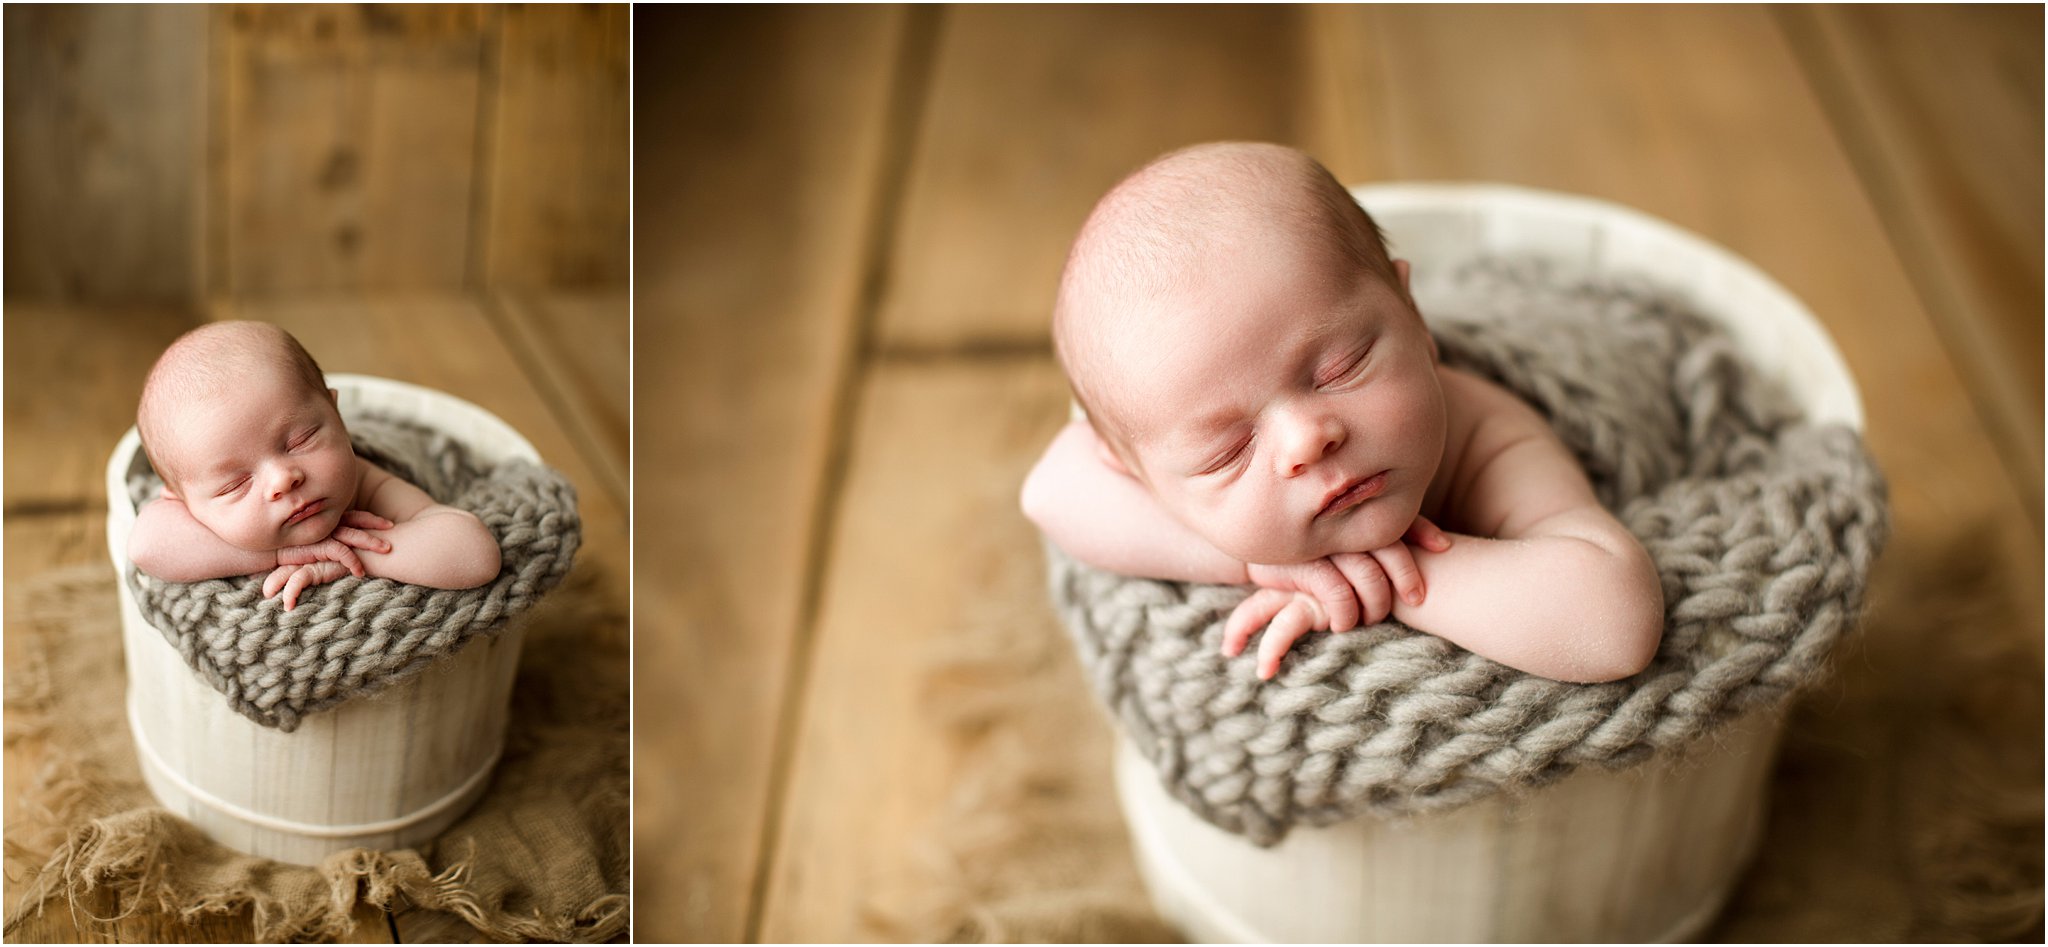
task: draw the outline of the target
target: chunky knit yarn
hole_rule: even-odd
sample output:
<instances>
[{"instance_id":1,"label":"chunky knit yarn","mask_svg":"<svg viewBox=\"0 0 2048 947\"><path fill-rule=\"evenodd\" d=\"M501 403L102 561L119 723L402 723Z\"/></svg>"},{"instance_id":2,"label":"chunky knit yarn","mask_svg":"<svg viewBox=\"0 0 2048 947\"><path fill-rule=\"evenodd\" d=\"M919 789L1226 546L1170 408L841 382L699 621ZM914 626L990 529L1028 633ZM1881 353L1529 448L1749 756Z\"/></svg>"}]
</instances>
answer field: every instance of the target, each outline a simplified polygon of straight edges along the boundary
<instances>
[{"instance_id":1,"label":"chunky knit yarn","mask_svg":"<svg viewBox=\"0 0 2048 947\"><path fill-rule=\"evenodd\" d=\"M349 423L356 452L420 487L436 500L475 513L499 542L503 567L494 581L474 589L439 590L377 578L347 578L304 591L292 611L283 610L281 599L262 597L262 578L241 577L186 583L161 582L130 566L126 577L140 611L196 672L250 720L285 731L295 730L303 716L373 693L416 674L479 637L495 634L566 576L581 538L574 489L559 472L521 460L480 467L461 443L441 433L400 421L361 417ZM155 495L161 484L139 451L129 483L131 499L138 504Z\"/></svg>"},{"instance_id":2,"label":"chunky knit yarn","mask_svg":"<svg viewBox=\"0 0 2048 947\"><path fill-rule=\"evenodd\" d=\"M1130 578L1093 569L1048 546L1052 596L1079 649L1090 684L1172 794L1209 822L1268 846L1298 823L1323 825L1363 814L1390 816L1437 810L1550 782L1589 762L1617 768L1691 741L1723 722L1786 697L1818 674L1832 648L1857 615L1866 576L1886 534L1885 486L1856 433L1845 426L1801 423L1778 392L1746 368L1732 341L1676 298L1643 284L1572 277L1535 264L1481 261L1453 275L1424 300L1446 361L1501 383L1542 411L1588 472L1603 503L1643 542L1660 571L1667 611L1666 635L1650 668L1625 681L1591 685L1561 683L1519 672L1392 621L1342 634L1314 633L1296 644L1272 682L1257 679L1253 647L1234 660L1219 656L1224 622L1246 589Z\"/></svg>"}]
</instances>

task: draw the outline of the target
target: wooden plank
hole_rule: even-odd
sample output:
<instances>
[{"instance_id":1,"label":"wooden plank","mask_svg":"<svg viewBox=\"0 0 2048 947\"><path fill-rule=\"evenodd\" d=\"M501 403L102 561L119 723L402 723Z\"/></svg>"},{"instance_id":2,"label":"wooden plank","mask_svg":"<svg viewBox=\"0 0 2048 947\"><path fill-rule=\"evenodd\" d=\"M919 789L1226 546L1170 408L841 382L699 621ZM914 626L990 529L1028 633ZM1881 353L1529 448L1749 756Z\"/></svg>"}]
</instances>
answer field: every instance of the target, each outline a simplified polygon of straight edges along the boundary
<instances>
[{"instance_id":1,"label":"wooden plank","mask_svg":"<svg viewBox=\"0 0 2048 947\"><path fill-rule=\"evenodd\" d=\"M1300 144L1307 103L1299 96L1297 12L1284 7L961 6L947 11L902 215L900 237L892 249L879 339L885 347L1046 347L1053 295L1068 246L1090 208L1118 179L1166 150L1211 139L1255 139Z\"/></svg>"},{"instance_id":2,"label":"wooden plank","mask_svg":"<svg viewBox=\"0 0 2048 947\"><path fill-rule=\"evenodd\" d=\"M635 928L641 941L736 941L754 939L748 919L776 786L774 775L792 675L801 678L797 637L821 492L836 465L829 452L834 406L849 355L877 184L884 170L885 120L907 16L897 8L641 8L635 14L638 114L637 135L635 353L636 665L636 889L661 894L636 903Z\"/></svg>"},{"instance_id":3,"label":"wooden plank","mask_svg":"<svg viewBox=\"0 0 2048 947\"><path fill-rule=\"evenodd\" d=\"M343 299L226 303L215 307L212 317L255 319L275 323L296 335L327 371L369 374L428 386L471 401L505 420L529 440L547 463L564 473L577 487L584 534L575 571L594 575L616 602L627 602L627 551L625 510L612 497L594 463L561 424L478 303L458 297L421 297L384 300ZM624 311L612 311L608 318L625 319ZM599 335L616 335L616 330L602 330Z\"/></svg>"},{"instance_id":4,"label":"wooden plank","mask_svg":"<svg viewBox=\"0 0 2048 947\"><path fill-rule=\"evenodd\" d=\"M320 291L459 291L465 286L472 220L483 51L491 13L478 5L241 6L226 19L222 174L226 285L214 290L238 295Z\"/></svg>"},{"instance_id":5,"label":"wooden plank","mask_svg":"<svg viewBox=\"0 0 2048 947\"><path fill-rule=\"evenodd\" d=\"M1719 930L1734 939L1978 939L1989 929L1937 925L1945 898L1974 895L1954 861L1936 868L1907 854L1943 809L1971 792L1942 777L1955 760L2013 760L1984 770L1990 792L2028 798L2038 822L2040 682L2033 670L2015 684L2006 668L2038 669L2041 626L2041 539L1884 232L1882 223L1770 14L1749 8L1376 8L1335 11L1334 18L1382 61L1383 91L1362 97L1384 109L1355 123L1379 131L1390 170L1401 178L1501 180L1593 195L1644 209L1704 234L1762 266L1812 307L1861 381L1870 446L1890 479L1894 536L1872 580L1863 632L1838 660L1839 683L1793 722L1757 876L1769 880L1740 890ZM1948 816L1950 835L2014 858L1995 869L2029 887L2020 853L1997 845L1996 813ZM1972 678L2007 680L1996 698L1976 698ZM1958 709L1987 701L1999 711L1972 713L1958 726ZM1924 704L1901 710L1899 694L1923 695ZM1969 646L1958 645L1952 627L1969 627Z\"/></svg>"},{"instance_id":6,"label":"wooden plank","mask_svg":"<svg viewBox=\"0 0 2048 947\"><path fill-rule=\"evenodd\" d=\"M815 676L805 709L762 937L766 941L1161 939L1162 928L1092 926L1149 919L1110 783L1111 736L1045 596L1039 538L1017 510L1017 486L1066 416L1066 387L1050 358L885 362L869 375L819 618ZM974 927L987 917L1024 927Z\"/></svg>"},{"instance_id":7,"label":"wooden plank","mask_svg":"<svg viewBox=\"0 0 2048 947\"><path fill-rule=\"evenodd\" d=\"M515 4L505 9L497 39L495 89L491 102L488 154L484 158L489 190L475 247L483 252L475 284L497 290L625 285L629 273L628 32L626 4Z\"/></svg>"},{"instance_id":8,"label":"wooden plank","mask_svg":"<svg viewBox=\"0 0 2048 947\"><path fill-rule=\"evenodd\" d=\"M485 307L501 335L527 368L527 374L543 392L565 430L578 439L580 449L591 459L615 502L623 508L627 499L627 471L630 449L629 411L630 327L628 294L622 290L598 290L572 294L563 292L528 295L493 294Z\"/></svg>"},{"instance_id":9,"label":"wooden plank","mask_svg":"<svg viewBox=\"0 0 2048 947\"><path fill-rule=\"evenodd\" d=\"M2043 351L2043 92L2042 9L2038 6L1901 6L1777 8L1776 12L1866 185L1929 316L1933 318L2038 527L2041 522Z\"/></svg>"},{"instance_id":10,"label":"wooden plank","mask_svg":"<svg viewBox=\"0 0 2048 947\"><path fill-rule=\"evenodd\" d=\"M190 302L199 292L198 196L203 154L206 12L197 6L26 6L5 11L6 253L4 272L9 297L96 302Z\"/></svg>"},{"instance_id":11,"label":"wooden plank","mask_svg":"<svg viewBox=\"0 0 2048 947\"><path fill-rule=\"evenodd\" d=\"M104 471L117 440L134 424L136 406L149 368L173 339L199 322L189 309L148 307L98 308L57 307L11 301L5 307L4 331L6 350L4 414L6 431L5 506L8 517L52 510L102 509L105 502Z\"/></svg>"}]
</instances>

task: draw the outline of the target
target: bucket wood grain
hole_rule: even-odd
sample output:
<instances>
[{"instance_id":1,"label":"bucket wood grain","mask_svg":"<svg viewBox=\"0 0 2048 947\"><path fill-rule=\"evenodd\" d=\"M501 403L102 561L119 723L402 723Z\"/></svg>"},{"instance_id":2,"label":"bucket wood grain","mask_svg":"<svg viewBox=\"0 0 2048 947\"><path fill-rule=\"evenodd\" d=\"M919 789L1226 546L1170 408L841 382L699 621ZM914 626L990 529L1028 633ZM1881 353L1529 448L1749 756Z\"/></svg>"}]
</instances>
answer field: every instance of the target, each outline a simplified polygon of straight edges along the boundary
<instances>
[{"instance_id":1,"label":"bucket wood grain","mask_svg":"<svg viewBox=\"0 0 2048 947\"><path fill-rule=\"evenodd\" d=\"M1117 784L1139 864L1159 911L1193 940L1209 942L1669 941L1694 938L1712 920L1756 848L1764 816L1764 794L1782 726L1782 714L1764 713L1736 722L1680 755L1621 772L1590 768L1535 792L1397 821L1358 819L1325 828L1298 827L1278 846L1265 850L1201 821L1163 790L1152 767L1128 741L1118 741ZM1723 323L1758 369L1782 382L1811 419L1863 426L1860 399L1846 365L1816 319L1797 299L1751 264L1704 239L1634 210L1587 198L1498 185L1406 184L1354 188L1353 193L1388 234L1392 255L1414 263L1417 304L1429 312L1428 279L1480 254L1529 254L1600 273L1632 272L1686 295L1701 314Z\"/></svg>"},{"instance_id":2,"label":"bucket wood grain","mask_svg":"<svg viewBox=\"0 0 2048 947\"><path fill-rule=\"evenodd\" d=\"M259 725L235 712L223 697L193 672L161 633L144 619L122 581L123 636L129 682L127 712L143 774L157 800L222 843L248 853L291 863L316 864L329 854L355 847L399 849L427 842L462 815L484 793L501 750L523 633L517 620L491 639L474 641L451 658L383 691L304 718L290 734ZM364 376L330 374L345 419L370 411L423 423L455 435L486 461L517 457L539 460L532 447L506 424L466 401L416 386ZM116 569L125 575L127 539L135 518L125 481L141 445L132 429L115 451L108 468L109 552Z\"/></svg>"}]
</instances>

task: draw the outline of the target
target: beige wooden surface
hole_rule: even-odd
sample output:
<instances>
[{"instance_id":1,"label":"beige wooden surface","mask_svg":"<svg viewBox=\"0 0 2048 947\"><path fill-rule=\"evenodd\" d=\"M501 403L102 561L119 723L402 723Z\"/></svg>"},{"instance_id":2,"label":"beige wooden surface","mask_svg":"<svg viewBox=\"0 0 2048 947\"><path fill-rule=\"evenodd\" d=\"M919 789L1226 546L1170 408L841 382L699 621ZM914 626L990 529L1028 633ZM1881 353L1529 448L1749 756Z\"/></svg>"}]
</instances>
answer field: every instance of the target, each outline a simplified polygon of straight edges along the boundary
<instances>
[{"instance_id":1,"label":"beige wooden surface","mask_svg":"<svg viewBox=\"0 0 2048 947\"><path fill-rule=\"evenodd\" d=\"M7 13L7 282L9 297L54 301L194 303L219 294L269 296L326 291L455 293L482 289L529 290L623 286L628 279L628 107L626 5L374 4L55 6Z\"/></svg>"},{"instance_id":2,"label":"beige wooden surface","mask_svg":"<svg viewBox=\"0 0 2048 947\"><path fill-rule=\"evenodd\" d=\"M2040 109L1996 105L1985 91L2040 75L2038 12L1831 11L1833 59L1813 56L1799 17L1750 7L640 11L638 863L641 887L679 908L641 914L641 939L881 940L921 934L1107 939L1142 900L1114 817L1107 736L1044 600L1036 538L1014 512L1013 490L1057 423L1065 389L1050 358L1044 323L1061 255L1089 202L1121 173L1164 149L1208 137L1263 137L1314 147L1346 181L1482 178L1588 194L1649 211L1718 241L1765 268L1813 307L1863 386L1870 442L1893 487L1894 539L1879 567L1862 630L1815 696L1799 703L1774 777L1763 851L1711 936L1717 940L1982 939L2039 937L2041 486L2007 459L2029 447L2000 414L2038 410L1972 382L2004 370L2039 392L2038 342L1957 346L1949 321L1978 325L1987 338L2039 325L2039 282L2004 308L1930 301L1935 262L1970 272L2005 260L2039 261ZM1886 80L1908 103L1968 98L1993 119L1939 126L1954 145L1923 154L1906 184L1879 182L1843 128L1853 119L1913 128L1911 116L1851 117L1827 73L1897 55L1872 47L1870 20L1916 17L1879 38L1921 52L1957 30L1996 52L1898 72ZM1881 188L1912 188L1927 208L1956 192L2021 209L1964 239L1890 211ZM650 365L717 366L684 389L719 410L692 410L663 388L651 399ZM1036 658L1020 680L960 678L962 661L992 649ZM1941 163L1925 156L1995 149L2031 171L2017 189L1973 161ZM647 181L706 182L651 205ZM1943 246L1939 256L1903 251L1902 227ZM2009 29L1957 22L1958 16L2008 17ZM1875 96L1857 109L1897 108L1898 96ZM974 858L992 836L1007 857Z\"/></svg>"},{"instance_id":3,"label":"beige wooden surface","mask_svg":"<svg viewBox=\"0 0 2048 947\"><path fill-rule=\"evenodd\" d=\"M512 424L577 485L586 531L576 570L593 572L621 611L626 607L626 513L598 470L625 468L624 445L601 431L569 431L584 418L624 417L627 401L625 347L605 340L623 340L627 315L624 294L601 297L514 297L530 331L517 337L500 332L480 302L462 298L309 300L217 307L211 318L267 318L297 333L328 370L375 374L435 387L475 402ZM5 569L9 583L67 565L104 561L105 500L101 486L106 453L130 424L144 374L164 345L203 317L192 311L39 306L15 301L6 306L5 433L9 465L5 485ZM16 941L233 942L249 939L246 914L186 925L145 908L115 923L99 923L56 904L12 935ZM445 942L474 939L474 929L440 915L406 910L394 917L364 909L355 936L387 942ZM44 750L32 740L15 740L7 746L6 818L11 826L34 815L20 807L20 792ZM576 391L582 407L574 411L554 406L553 387ZM590 343L574 353L530 340L573 337ZM91 910L105 918L129 908L108 897ZM11 668L20 657L10 637L7 658Z\"/></svg>"},{"instance_id":4,"label":"beige wooden surface","mask_svg":"<svg viewBox=\"0 0 2048 947\"><path fill-rule=\"evenodd\" d=\"M207 11L193 5L136 5L90 8L73 4L11 8L5 11L6 137L5 283L9 296L62 300L169 302L190 299L200 286L200 248L195 225L202 201L198 186L207 147L202 112Z\"/></svg>"},{"instance_id":5,"label":"beige wooden surface","mask_svg":"<svg viewBox=\"0 0 2048 947\"><path fill-rule=\"evenodd\" d=\"M248 6L217 10L215 67L225 73L224 164L215 179L219 210L226 223L226 293L267 295L296 291L455 291L465 286L471 233L479 99L483 92L482 50L493 11L474 4L440 7L362 8L361 14L314 6Z\"/></svg>"},{"instance_id":6,"label":"beige wooden surface","mask_svg":"<svg viewBox=\"0 0 2048 947\"><path fill-rule=\"evenodd\" d=\"M898 10L641 10L635 11L636 61L664 64L641 73L636 89L635 513L635 772L637 929L642 940L743 940L786 778L786 734L810 668L800 660L816 593L810 538L828 517L839 400L871 259L893 79L907 23ZM702 129L744 129L744 134L705 135Z\"/></svg>"},{"instance_id":7,"label":"beige wooden surface","mask_svg":"<svg viewBox=\"0 0 2048 947\"><path fill-rule=\"evenodd\" d=\"M495 54L495 83L487 119L490 141L479 170L489 181L490 194L481 211L489 240L471 242L486 255L472 283L511 289L625 284L630 259L620 252L628 240L628 10L625 4L595 5L518 4L505 9Z\"/></svg>"},{"instance_id":8,"label":"beige wooden surface","mask_svg":"<svg viewBox=\"0 0 2048 947\"><path fill-rule=\"evenodd\" d=\"M1963 379L2038 527L2041 519L2042 436L2043 258L2027 249L2042 243L2042 138L2040 124L2012 120L2014 115L2038 115L2043 109L2043 67L2037 41L2043 29L2040 7L1946 10L1913 4L1867 9L1789 8L1776 11L1865 186L1942 341L1973 368Z\"/></svg>"}]
</instances>

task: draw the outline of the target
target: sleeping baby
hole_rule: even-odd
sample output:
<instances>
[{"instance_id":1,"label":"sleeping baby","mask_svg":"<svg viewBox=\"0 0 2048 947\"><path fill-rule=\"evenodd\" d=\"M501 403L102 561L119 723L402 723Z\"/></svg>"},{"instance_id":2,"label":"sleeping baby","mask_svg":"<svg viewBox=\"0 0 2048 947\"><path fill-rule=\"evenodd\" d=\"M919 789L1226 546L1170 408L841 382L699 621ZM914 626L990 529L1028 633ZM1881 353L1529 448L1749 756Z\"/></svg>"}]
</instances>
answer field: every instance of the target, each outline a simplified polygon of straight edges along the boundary
<instances>
[{"instance_id":1,"label":"sleeping baby","mask_svg":"<svg viewBox=\"0 0 2048 947\"><path fill-rule=\"evenodd\" d=\"M1625 678L1647 667L1662 636L1664 612L1660 581L1646 550L1596 499L1588 479L1540 414L1491 381L1446 366L1411 296L1407 261L1390 259L1375 224L1325 169L1306 155L1277 145L1219 142L1164 155L1118 184L1095 206L1070 251L1053 312L1057 352L1085 416L1061 431L1024 483L1023 510L1057 546L1095 568L1147 578L1257 586L1226 622L1223 652L1237 656L1262 627L1257 673L1271 679L1287 649L1304 634L1394 619L1511 667L1561 681L1592 682Z\"/></svg>"},{"instance_id":2,"label":"sleeping baby","mask_svg":"<svg viewBox=\"0 0 2048 947\"><path fill-rule=\"evenodd\" d=\"M280 595L288 611L305 589L350 575L382 577L435 588L471 588L490 582L500 570L500 550L493 536L474 514L435 502L419 488L357 456L319 366L290 333L265 323L222 321L181 335L160 357L146 380L136 423L151 464L164 481L163 493L138 510L128 554L141 572L173 583L263 573L265 598Z\"/></svg>"}]
</instances>

